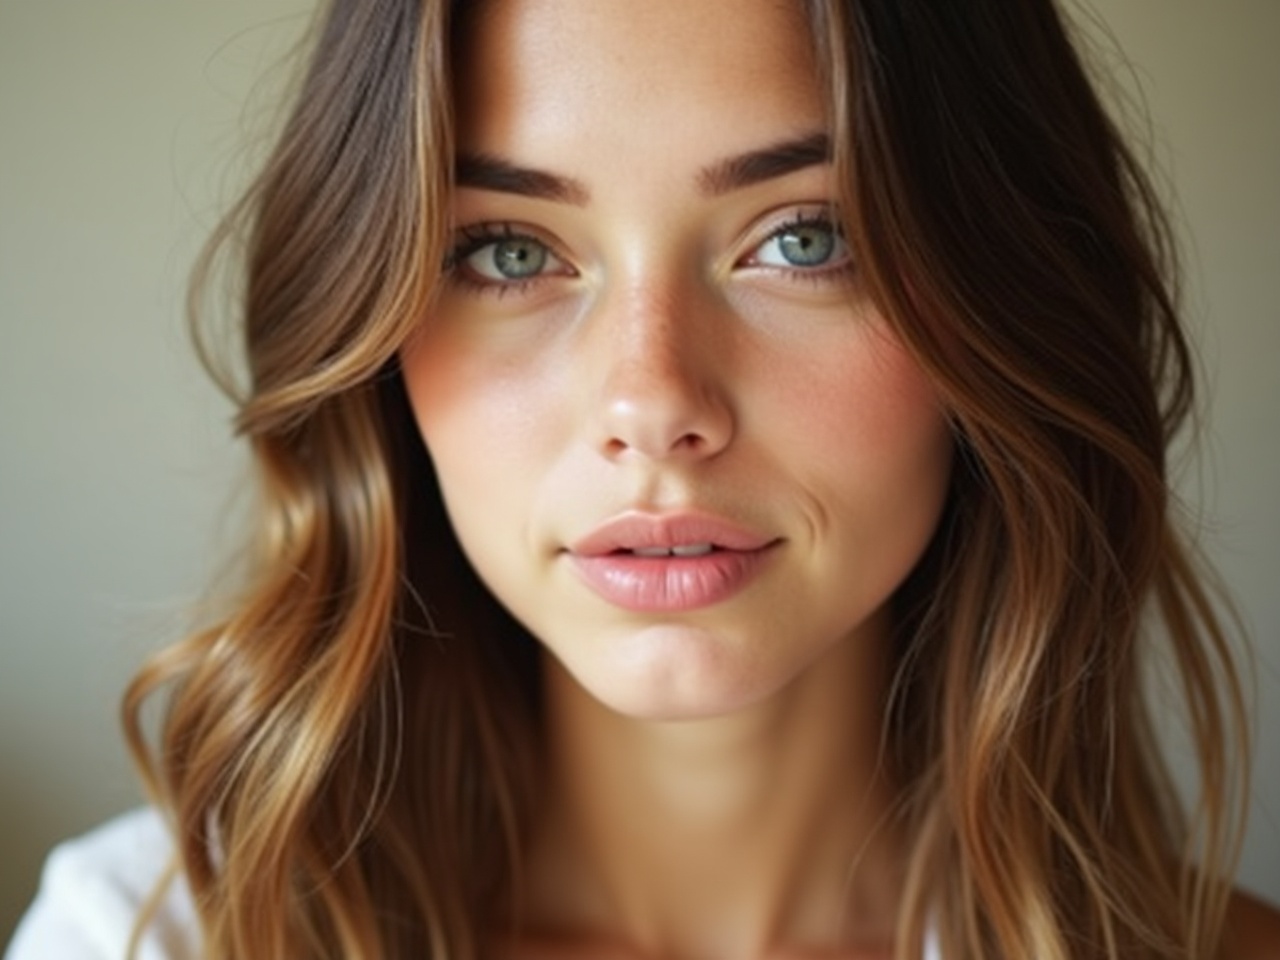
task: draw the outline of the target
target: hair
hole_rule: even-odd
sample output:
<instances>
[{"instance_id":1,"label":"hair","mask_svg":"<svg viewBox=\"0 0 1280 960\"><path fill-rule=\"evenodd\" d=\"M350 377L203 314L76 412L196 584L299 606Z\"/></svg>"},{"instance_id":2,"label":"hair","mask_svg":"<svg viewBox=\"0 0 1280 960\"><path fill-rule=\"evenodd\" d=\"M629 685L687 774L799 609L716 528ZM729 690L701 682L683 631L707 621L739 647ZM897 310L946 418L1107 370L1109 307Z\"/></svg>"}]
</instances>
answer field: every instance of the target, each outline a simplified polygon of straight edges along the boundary
<instances>
[{"instance_id":1,"label":"hair","mask_svg":"<svg viewBox=\"0 0 1280 960\"><path fill-rule=\"evenodd\" d=\"M1173 244L1154 192L1097 96L1062 15L1049 0L809 0L806 5L828 98L846 231L875 302L935 385L953 425L958 452L948 503L932 545L894 599L896 674L884 734L902 789L899 815L911 836L897 954L916 957L930 928L948 960L1210 957L1219 941L1243 809L1244 701L1212 596L1176 529L1166 461L1170 441L1192 408L1192 360L1178 321ZM241 324L247 371L235 425L251 446L260 491L259 522L243 588L220 620L153 658L125 695L126 730L152 796L172 822L178 869L194 891L208 957L478 958L519 913L518 869L536 802L540 743L537 645L481 587L455 541L397 369L397 349L427 314L443 268L453 156L450 60L455 4L417 0L331 0L294 105L266 168L214 236L193 288L197 305L216 256L229 251L242 260ZM1201 777L1201 795L1185 818L1161 761L1142 688L1153 654L1167 657L1179 681ZM140 714L163 691L165 711L153 746Z\"/></svg>"}]
</instances>

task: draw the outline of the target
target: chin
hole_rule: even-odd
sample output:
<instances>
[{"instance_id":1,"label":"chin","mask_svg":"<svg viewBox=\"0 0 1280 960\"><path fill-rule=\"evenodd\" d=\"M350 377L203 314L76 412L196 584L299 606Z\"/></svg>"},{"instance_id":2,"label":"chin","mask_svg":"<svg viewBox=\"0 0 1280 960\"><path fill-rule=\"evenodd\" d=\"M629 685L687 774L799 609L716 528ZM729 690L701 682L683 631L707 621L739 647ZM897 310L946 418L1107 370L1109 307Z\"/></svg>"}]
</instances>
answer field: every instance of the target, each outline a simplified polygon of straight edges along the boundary
<instances>
[{"instance_id":1,"label":"chin","mask_svg":"<svg viewBox=\"0 0 1280 960\"><path fill-rule=\"evenodd\" d=\"M765 652L751 651L733 640L698 627L666 625L649 627L628 638L608 641L606 650L582 662L565 661L565 666L582 690L614 712L634 719L658 722L706 719L736 713L770 698L794 679L799 667L781 664Z\"/></svg>"}]
</instances>

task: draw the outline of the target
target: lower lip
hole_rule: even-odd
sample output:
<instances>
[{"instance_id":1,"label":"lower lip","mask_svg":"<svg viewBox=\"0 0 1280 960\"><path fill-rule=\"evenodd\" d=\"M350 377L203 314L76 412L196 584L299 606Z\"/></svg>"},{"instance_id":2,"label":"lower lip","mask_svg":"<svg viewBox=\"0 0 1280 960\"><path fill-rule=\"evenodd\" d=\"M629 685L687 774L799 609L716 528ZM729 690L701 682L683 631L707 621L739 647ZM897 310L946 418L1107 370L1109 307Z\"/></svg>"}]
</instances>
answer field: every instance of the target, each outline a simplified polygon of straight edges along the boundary
<instances>
[{"instance_id":1,"label":"lower lip","mask_svg":"<svg viewBox=\"0 0 1280 960\"><path fill-rule=\"evenodd\" d=\"M594 556L570 555L575 570L592 591L611 604L630 611L650 613L690 611L723 602L745 589L763 567L771 546L749 551L719 550L700 556L641 557L624 553Z\"/></svg>"}]
</instances>

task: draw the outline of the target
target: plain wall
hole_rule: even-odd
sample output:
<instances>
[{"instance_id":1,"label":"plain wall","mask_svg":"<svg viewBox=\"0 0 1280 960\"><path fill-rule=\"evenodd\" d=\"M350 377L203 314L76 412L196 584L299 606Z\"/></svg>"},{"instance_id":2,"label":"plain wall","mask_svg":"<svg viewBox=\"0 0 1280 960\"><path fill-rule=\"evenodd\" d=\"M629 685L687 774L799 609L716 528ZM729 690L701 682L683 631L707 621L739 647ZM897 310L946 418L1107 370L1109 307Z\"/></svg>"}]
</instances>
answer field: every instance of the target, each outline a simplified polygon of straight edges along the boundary
<instances>
[{"instance_id":1,"label":"plain wall","mask_svg":"<svg viewBox=\"0 0 1280 960\"><path fill-rule=\"evenodd\" d=\"M298 0L0 0L0 943L33 891L47 846L140 801L115 719L120 691L144 653L182 634L185 607L197 596L226 545L217 523L241 465L227 427L229 410L196 364L183 327L183 287L195 249L241 181L265 124L261 108L245 112L245 99L283 51L305 28L310 3ZM1203 543L1237 596L1258 646L1258 772L1241 882L1280 902L1280 616L1280 176L1280 4L1273 0L1093 0L1134 66L1150 108L1158 158L1172 178L1188 243L1189 310L1208 374L1204 459L1183 483L1203 517Z\"/></svg>"}]
</instances>

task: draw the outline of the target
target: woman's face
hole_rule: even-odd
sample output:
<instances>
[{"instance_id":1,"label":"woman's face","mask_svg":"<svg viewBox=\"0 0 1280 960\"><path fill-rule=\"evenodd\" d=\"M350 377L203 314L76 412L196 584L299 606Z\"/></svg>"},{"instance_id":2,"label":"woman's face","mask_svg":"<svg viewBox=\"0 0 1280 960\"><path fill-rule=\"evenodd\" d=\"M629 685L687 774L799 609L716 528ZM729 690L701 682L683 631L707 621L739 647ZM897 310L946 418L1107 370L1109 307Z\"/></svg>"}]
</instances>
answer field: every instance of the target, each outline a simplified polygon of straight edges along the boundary
<instances>
[{"instance_id":1,"label":"woman's face","mask_svg":"<svg viewBox=\"0 0 1280 960\"><path fill-rule=\"evenodd\" d=\"M457 49L458 183L451 210L456 246L443 295L401 357L410 397L460 542L490 589L594 696L621 712L656 719L730 712L771 696L842 643L878 644L886 635L886 602L921 554L936 525L948 482L952 444L932 388L867 299L831 212L835 195L821 94L799 4L752 0L498 0L475 7Z\"/></svg>"}]
</instances>

